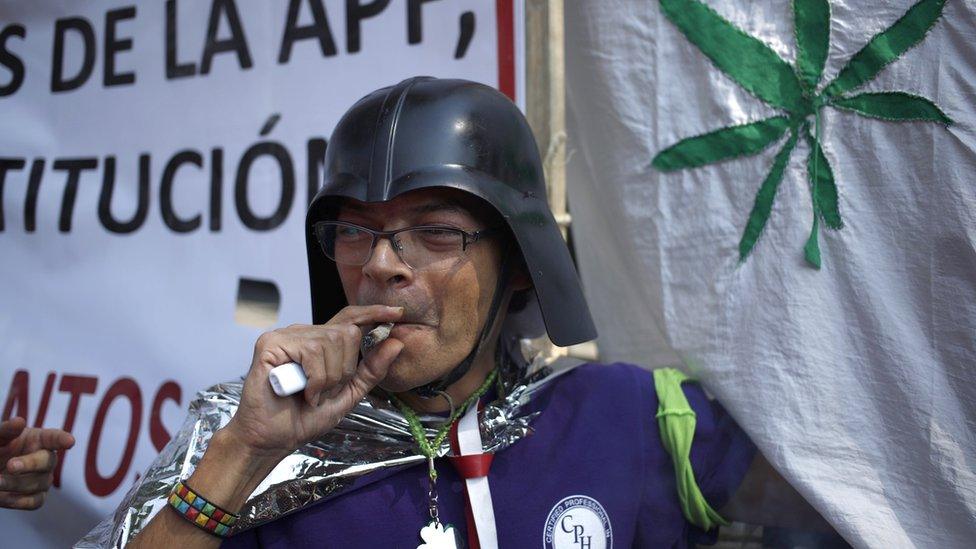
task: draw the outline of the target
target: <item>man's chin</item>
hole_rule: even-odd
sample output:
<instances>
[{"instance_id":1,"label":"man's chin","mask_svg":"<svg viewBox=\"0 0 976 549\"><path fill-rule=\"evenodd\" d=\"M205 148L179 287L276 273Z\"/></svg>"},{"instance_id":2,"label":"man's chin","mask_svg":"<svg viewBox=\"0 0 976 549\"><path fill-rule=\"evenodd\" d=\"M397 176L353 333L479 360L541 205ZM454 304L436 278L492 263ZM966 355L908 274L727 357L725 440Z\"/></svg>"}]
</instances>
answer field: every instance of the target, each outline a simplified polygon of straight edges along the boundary
<instances>
[{"instance_id":1,"label":"man's chin","mask_svg":"<svg viewBox=\"0 0 976 549\"><path fill-rule=\"evenodd\" d=\"M420 366L416 361L407 359L401 354L391 365L385 379L377 385L387 393L402 393L429 383L439 378L441 376L432 376L429 370Z\"/></svg>"},{"instance_id":2,"label":"man's chin","mask_svg":"<svg viewBox=\"0 0 976 549\"><path fill-rule=\"evenodd\" d=\"M402 393L414 388L410 383L397 380L390 380L389 377L377 386L385 391L385 392L395 394Z\"/></svg>"},{"instance_id":3,"label":"man's chin","mask_svg":"<svg viewBox=\"0 0 976 549\"><path fill-rule=\"evenodd\" d=\"M425 381L417 376L417 366L410 361L404 361L401 356L393 362L390 367L386 377L378 385L380 388L389 393L401 393L423 385Z\"/></svg>"}]
</instances>

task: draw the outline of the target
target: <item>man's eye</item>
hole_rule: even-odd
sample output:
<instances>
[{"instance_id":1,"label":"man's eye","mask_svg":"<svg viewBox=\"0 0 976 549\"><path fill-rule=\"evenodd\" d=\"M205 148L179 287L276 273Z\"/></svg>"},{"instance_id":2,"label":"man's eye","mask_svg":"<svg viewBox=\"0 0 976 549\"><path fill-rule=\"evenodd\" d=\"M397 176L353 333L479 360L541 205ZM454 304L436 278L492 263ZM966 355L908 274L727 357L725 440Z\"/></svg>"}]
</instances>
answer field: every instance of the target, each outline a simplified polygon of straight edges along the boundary
<instances>
[{"instance_id":1,"label":"man's eye","mask_svg":"<svg viewBox=\"0 0 976 549\"><path fill-rule=\"evenodd\" d=\"M337 229L337 237L345 239L354 239L364 237L367 233L359 228L343 226L339 226Z\"/></svg>"},{"instance_id":2,"label":"man's eye","mask_svg":"<svg viewBox=\"0 0 976 549\"><path fill-rule=\"evenodd\" d=\"M458 235L457 231L450 229L426 228L416 231L417 235L426 242L435 243L450 243L457 239Z\"/></svg>"}]
</instances>

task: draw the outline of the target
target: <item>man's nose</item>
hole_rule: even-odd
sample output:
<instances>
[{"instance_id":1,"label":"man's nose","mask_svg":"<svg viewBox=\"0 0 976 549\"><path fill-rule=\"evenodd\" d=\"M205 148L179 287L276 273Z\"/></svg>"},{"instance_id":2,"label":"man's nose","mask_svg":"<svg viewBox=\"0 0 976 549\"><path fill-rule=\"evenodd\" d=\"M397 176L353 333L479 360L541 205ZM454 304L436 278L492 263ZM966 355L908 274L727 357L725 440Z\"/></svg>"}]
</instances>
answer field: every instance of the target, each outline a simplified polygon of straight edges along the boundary
<instances>
[{"instance_id":1,"label":"man's nose","mask_svg":"<svg viewBox=\"0 0 976 549\"><path fill-rule=\"evenodd\" d=\"M413 271L400 257L391 238L379 238L375 244L370 259L362 268L363 275L379 284L402 284L407 283L411 280Z\"/></svg>"}]
</instances>

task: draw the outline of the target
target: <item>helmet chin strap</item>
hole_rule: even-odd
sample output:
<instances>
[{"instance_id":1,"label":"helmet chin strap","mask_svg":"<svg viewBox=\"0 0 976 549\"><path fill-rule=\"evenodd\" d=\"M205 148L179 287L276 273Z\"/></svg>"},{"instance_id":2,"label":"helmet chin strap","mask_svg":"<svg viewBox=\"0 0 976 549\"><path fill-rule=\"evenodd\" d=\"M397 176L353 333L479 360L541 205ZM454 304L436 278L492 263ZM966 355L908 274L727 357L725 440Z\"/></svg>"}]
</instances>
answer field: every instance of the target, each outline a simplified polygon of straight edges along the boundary
<instances>
[{"instance_id":1,"label":"helmet chin strap","mask_svg":"<svg viewBox=\"0 0 976 549\"><path fill-rule=\"evenodd\" d=\"M494 291L491 305L485 322L482 328L477 341L473 348L464 360L459 363L451 372L444 376L427 384L415 388L411 391L425 399L430 399L442 394L446 394L446 389L464 376L470 369L489 337L495 324L500 307L504 296L508 278L510 263L510 247L506 247L506 250Z\"/></svg>"}]
</instances>

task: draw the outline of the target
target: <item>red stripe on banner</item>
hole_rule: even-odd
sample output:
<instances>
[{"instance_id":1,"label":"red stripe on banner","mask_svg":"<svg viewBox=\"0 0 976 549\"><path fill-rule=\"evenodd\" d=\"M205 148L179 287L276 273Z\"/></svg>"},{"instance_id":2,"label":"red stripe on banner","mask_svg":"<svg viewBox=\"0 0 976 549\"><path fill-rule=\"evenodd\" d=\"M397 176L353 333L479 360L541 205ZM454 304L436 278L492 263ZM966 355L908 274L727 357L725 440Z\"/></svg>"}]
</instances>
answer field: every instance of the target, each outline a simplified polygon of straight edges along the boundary
<instances>
[{"instance_id":1,"label":"red stripe on banner","mask_svg":"<svg viewBox=\"0 0 976 549\"><path fill-rule=\"evenodd\" d=\"M514 19L514 0L496 0L496 6L498 37L498 57L499 61L498 68L498 74L499 90L515 102L515 52Z\"/></svg>"}]
</instances>

